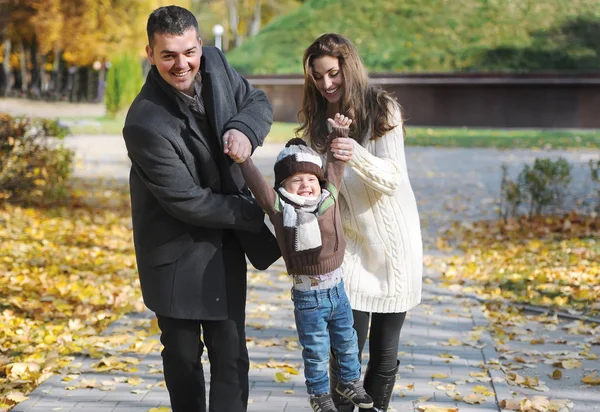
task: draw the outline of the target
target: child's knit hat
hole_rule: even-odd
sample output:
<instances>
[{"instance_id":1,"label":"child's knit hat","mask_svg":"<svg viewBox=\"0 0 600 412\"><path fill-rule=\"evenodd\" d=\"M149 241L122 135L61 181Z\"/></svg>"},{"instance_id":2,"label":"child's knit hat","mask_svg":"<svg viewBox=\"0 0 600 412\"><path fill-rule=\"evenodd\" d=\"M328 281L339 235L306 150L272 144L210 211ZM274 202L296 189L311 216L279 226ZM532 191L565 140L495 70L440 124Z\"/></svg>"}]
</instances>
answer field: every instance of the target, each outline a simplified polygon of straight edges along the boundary
<instances>
[{"instance_id":1,"label":"child's knit hat","mask_svg":"<svg viewBox=\"0 0 600 412\"><path fill-rule=\"evenodd\" d=\"M286 143L285 148L280 152L274 165L275 181L275 188L279 187L284 180L297 173L307 173L314 174L320 181L324 180L323 162L319 154L308 146L301 138L293 138Z\"/></svg>"}]
</instances>

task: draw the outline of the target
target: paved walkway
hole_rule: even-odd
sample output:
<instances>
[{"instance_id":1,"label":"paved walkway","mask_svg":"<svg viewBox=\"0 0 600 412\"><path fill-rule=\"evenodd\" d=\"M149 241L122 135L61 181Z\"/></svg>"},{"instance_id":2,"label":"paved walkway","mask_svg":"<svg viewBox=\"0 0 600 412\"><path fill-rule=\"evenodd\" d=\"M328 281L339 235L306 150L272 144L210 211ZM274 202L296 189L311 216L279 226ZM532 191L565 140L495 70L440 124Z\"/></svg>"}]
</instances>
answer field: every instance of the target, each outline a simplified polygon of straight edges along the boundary
<instances>
[{"instance_id":1,"label":"paved walkway","mask_svg":"<svg viewBox=\"0 0 600 412\"><path fill-rule=\"evenodd\" d=\"M600 389L582 383L581 378L599 369L600 329L592 325L580 325L567 321L551 324L548 319L531 316L522 323L517 322L506 330L507 338L503 345L495 346L479 302L435 286L440 273L427 271L423 303L409 313L402 333L399 354L401 365L391 407L396 412L420 411L427 404L464 411L501 411L500 401L518 396L541 396L570 399L575 403L570 411L583 412L600 411ZM12 412L85 411L140 412L162 407L167 411L169 403L162 379L158 339L151 326L152 314L146 312L127 316L104 332L114 343L99 349L116 356L102 361L107 372L98 372L94 366L100 359L77 358L63 374L52 376L31 393L29 399L16 406ZM302 373L301 353L296 339L289 293L289 280L280 262L266 272L253 272L249 275L248 324L247 328L251 365L250 412L278 412L309 411ZM427 254L437 253L432 246L438 229L455 219L476 219L493 216L493 200L498 193L500 163L519 165L543 154L532 151L514 151L407 148L407 154L412 183L420 206ZM126 178L128 166L120 138L112 136L82 136L68 139L66 144L76 149L81 160L75 173L80 176L104 175L120 179ZM268 174L280 145L267 145L256 153L257 164ZM544 393L543 383L531 384L539 390L510 385L506 382L504 371L544 381L547 389ZM551 363L572 359L582 362L581 368L562 369L563 379L553 381L548 375L558 368ZM572 163L583 164L596 152L544 152L544 156L566 156ZM480 403L470 404L452 398L471 395L476 390ZM138 352L126 352L131 345L138 347ZM582 165L574 173L585 173Z\"/></svg>"}]
</instances>

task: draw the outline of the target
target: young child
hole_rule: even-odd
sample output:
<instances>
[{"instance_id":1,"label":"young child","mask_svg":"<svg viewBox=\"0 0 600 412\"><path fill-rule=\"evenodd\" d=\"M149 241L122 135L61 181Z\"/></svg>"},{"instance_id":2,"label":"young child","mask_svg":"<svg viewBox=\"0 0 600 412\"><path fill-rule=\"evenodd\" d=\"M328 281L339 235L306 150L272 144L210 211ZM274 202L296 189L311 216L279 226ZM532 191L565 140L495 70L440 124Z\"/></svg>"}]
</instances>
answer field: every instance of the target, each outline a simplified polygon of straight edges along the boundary
<instances>
[{"instance_id":1,"label":"young child","mask_svg":"<svg viewBox=\"0 0 600 412\"><path fill-rule=\"evenodd\" d=\"M361 370L358 355L357 335L353 327L353 315L343 286L341 266L343 260L345 245L337 199L345 163L335 158L331 150L328 154L324 173L321 156L306 145L302 139L294 138L289 141L279 155L274 166L275 178L274 189L269 186L250 158L240 164L244 178L253 194L272 222L287 270L293 279L292 296L295 318L299 340L303 348L304 369L307 388L313 410L319 412L337 411L329 392L328 366L330 345L339 367L338 383L336 391L360 408L371 408L374 402L364 389L360 378ZM332 138L348 136L351 120L339 114L329 121L332 127Z\"/></svg>"}]
</instances>

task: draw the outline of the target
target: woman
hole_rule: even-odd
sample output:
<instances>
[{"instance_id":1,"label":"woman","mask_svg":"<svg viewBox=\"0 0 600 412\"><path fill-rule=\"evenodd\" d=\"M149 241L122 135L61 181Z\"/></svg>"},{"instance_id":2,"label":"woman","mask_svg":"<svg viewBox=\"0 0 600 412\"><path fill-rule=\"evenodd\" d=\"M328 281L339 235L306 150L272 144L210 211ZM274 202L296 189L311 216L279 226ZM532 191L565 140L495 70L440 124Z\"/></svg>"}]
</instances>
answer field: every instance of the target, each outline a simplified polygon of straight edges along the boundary
<instances>
[{"instance_id":1,"label":"woman","mask_svg":"<svg viewBox=\"0 0 600 412\"><path fill-rule=\"evenodd\" d=\"M330 146L347 165L342 184L340 204L344 232L348 241L343 266L345 286L353 310L354 326L357 332L360 354L364 347L369 329L369 360L364 380L364 387L373 398L375 409L386 410L389 404L399 365L397 358L400 333L407 312L421 301L422 269L422 241L416 201L408 177L404 151L404 129L399 105L386 91L369 85L367 72L354 45L344 36L329 33L319 37L306 49L303 60L305 78L302 108L299 115L301 125L298 130L315 150L325 154L329 132L326 119L340 113L353 120L349 138L338 138ZM344 412L353 410L353 405L343 404L338 397L338 410ZM330 363L332 387L335 387L336 361Z\"/></svg>"}]
</instances>

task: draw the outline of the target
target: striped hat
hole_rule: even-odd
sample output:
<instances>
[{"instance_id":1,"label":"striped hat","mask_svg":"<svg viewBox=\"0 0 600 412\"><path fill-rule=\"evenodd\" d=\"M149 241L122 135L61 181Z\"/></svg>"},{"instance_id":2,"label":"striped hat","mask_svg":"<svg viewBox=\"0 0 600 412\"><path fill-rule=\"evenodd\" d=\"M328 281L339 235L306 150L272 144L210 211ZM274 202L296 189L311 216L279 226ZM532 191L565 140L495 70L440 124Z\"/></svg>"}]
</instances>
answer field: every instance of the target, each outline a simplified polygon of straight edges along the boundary
<instances>
[{"instance_id":1,"label":"striped hat","mask_svg":"<svg viewBox=\"0 0 600 412\"><path fill-rule=\"evenodd\" d=\"M314 174L320 181L324 180L323 164L320 155L312 149L308 147L302 138L293 138L286 143L285 148L280 152L274 165L275 183L276 188L280 186L285 179L297 173L307 173Z\"/></svg>"}]
</instances>

